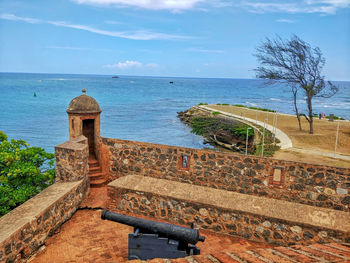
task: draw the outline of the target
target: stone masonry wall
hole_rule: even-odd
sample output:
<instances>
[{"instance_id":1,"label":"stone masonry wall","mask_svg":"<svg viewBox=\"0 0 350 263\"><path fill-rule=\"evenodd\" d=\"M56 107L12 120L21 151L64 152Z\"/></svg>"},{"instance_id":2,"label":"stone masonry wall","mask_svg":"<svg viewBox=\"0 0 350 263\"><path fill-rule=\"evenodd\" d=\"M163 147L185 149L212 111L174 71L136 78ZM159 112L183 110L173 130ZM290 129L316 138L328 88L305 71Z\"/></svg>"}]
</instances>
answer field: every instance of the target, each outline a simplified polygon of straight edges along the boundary
<instances>
[{"instance_id":1,"label":"stone masonry wall","mask_svg":"<svg viewBox=\"0 0 350 263\"><path fill-rule=\"evenodd\" d=\"M89 191L88 164L88 149L87 140L83 135L77 138L61 144L55 147L56 161L56 183L50 186L9 213L0 218L0 262L26 262L30 256L36 253L38 249L42 246L47 238L55 233L63 223L70 219L80 205L86 198Z\"/></svg>"},{"instance_id":2,"label":"stone masonry wall","mask_svg":"<svg viewBox=\"0 0 350 263\"><path fill-rule=\"evenodd\" d=\"M35 254L40 247L44 244L47 237L52 236L59 228L62 224L71 218L82 201L86 199L89 187L89 180L86 178L81 181L75 183L73 187L69 186L74 183L57 183L47 188L39 194L1 218L0 224L4 227L4 224L9 229L13 228L13 222L18 222L18 218L22 217L23 222L20 227L10 232L13 233L4 238L1 233L0 252L0 262L26 262L31 255ZM62 186L70 188L68 192L55 201L50 205L41 209L39 213L34 216L28 216L25 212L40 204L42 200L57 193Z\"/></svg>"},{"instance_id":3,"label":"stone masonry wall","mask_svg":"<svg viewBox=\"0 0 350 263\"><path fill-rule=\"evenodd\" d=\"M136 214L141 214L163 220L169 221L175 224L188 225L193 222L196 228L208 229L223 234L237 235L250 240L285 246L287 245L321 243L334 242L350 242L350 234L332 230L292 223L287 221L239 212L226 210L219 208L178 199L155 195L154 194L112 187L108 187L109 204L108 209L118 212Z\"/></svg>"},{"instance_id":4,"label":"stone masonry wall","mask_svg":"<svg viewBox=\"0 0 350 263\"><path fill-rule=\"evenodd\" d=\"M56 163L56 182L65 182L82 180L83 178L87 176L89 167L88 166L88 143L87 138L83 136L79 136L79 137L63 143L55 147Z\"/></svg>"},{"instance_id":5,"label":"stone masonry wall","mask_svg":"<svg viewBox=\"0 0 350 263\"><path fill-rule=\"evenodd\" d=\"M350 169L331 167L327 166L302 163L230 153L219 153L212 150L201 150L121 140L102 138L101 149L103 154L102 161L105 166L109 181L130 174L142 175L228 190L246 194L261 196L344 211L349 211L350 197L349 193L350 181ZM182 164L185 157L185 165Z\"/></svg>"}]
</instances>

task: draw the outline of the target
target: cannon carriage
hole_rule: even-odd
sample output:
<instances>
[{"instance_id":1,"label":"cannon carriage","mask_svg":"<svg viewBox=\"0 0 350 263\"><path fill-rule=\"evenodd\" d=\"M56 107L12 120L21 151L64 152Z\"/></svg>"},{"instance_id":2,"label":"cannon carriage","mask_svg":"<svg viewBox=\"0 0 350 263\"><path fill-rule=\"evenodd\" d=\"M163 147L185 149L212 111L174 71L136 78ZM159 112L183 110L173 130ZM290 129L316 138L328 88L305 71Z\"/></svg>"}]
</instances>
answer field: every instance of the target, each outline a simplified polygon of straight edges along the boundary
<instances>
[{"instance_id":1,"label":"cannon carriage","mask_svg":"<svg viewBox=\"0 0 350 263\"><path fill-rule=\"evenodd\" d=\"M194 245L199 241L204 242L205 237L200 235L197 229L190 228L164 223L118 214L104 209L100 218L120 223L134 227L134 233L130 233L128 239L128 260L137 259L145 260L155 258L171 258L171 259L189 256L190 255L200 255L200 249Z\"/></svg>"}]
</instances>

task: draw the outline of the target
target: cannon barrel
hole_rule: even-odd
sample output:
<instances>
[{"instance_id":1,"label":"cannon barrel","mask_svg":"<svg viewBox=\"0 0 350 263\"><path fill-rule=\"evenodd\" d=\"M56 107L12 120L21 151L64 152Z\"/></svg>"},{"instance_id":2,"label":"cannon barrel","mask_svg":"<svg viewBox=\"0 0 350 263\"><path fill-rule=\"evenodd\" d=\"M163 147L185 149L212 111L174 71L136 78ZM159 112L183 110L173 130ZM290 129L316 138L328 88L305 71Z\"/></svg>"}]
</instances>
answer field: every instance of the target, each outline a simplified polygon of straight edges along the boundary
<instances>
[{"instance_id":1,"label":"cannon barrel","mask_svg":"<svg viewBox=\"0 0 350 263\"><path fill-rule=\"evenodd\" d=\"M203 242L205 240L205 236L200 236L198 229L194 229L165 223L162 223L150 220L142 219L115 213L104 209L101 215L101 218L131 226L150 232L156 234L180 241L185 242L192 244L196 244L199 241Z\"/></svg>"}]
</instances>

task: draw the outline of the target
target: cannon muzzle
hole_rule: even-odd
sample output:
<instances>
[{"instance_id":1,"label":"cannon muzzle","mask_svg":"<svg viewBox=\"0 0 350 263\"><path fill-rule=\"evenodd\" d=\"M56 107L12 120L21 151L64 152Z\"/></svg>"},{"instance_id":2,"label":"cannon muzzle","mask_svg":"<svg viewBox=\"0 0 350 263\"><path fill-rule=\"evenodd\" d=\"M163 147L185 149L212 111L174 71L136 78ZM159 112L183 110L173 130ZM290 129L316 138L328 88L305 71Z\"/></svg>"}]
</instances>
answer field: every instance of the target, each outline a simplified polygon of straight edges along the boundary
<instances>
[{"instance_id":1,"label":"cannon muzzle","mask_svg":"<svg viewBox=\"0 0 350 263\"><path fill-rule=\"evenodd\" d=\"M101 218L131 226L136 229L140 229L140 231L154 234L158 234L160 236L192 244L196 244L199 241L204 242L205 238L204 236L200 236L198 229L194 229L165 223L162 223L150 220L142 219L134 217L124 215L111 212L107 210L103 210L102 215L101 213Z\"/></svg>"}]
</instances>

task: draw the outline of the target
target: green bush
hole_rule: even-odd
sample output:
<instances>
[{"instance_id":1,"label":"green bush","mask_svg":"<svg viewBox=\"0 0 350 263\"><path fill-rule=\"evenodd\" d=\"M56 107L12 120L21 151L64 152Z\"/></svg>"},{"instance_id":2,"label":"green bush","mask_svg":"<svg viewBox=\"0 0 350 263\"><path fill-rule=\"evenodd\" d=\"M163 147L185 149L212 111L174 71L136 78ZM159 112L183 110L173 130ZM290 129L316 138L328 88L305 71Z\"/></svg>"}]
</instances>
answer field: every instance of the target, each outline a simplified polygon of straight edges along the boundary
<instances>
[{"instance_id":1,"label":"green bush","mask_svg":"<svg viewBox=\"0 0 350 263\"><path fill-rule=\"evenodd\" d=\"M204 105L208 105L208 103L200 103L198 104L199 106Z\"/></svg>"},{"instance_id":2,"label":"green bush","mask_svg":"<svg viewBox=\"0 0 350 263\"><path fill-rule=\"evenodd\" d=\"M211 113L214 115L219 115L221 113L217 111L215 111Z\"/></svg>"},{"instance_id":3,"label":"green bush","mask_svg":"<svg viewBox=\"0 0 350 263\"><path fill-rule=\"evenodd\" d=\"M235 123L232 123L224 119L218 118L212 117L214 118L208 117L197 117L192 119L191 120L191 124L192 130L191 132L196 134L199 135L205 135L211 133L215 133L220 129L226 130L231 132L234 135L243 136L241 137L246 138L247 134L247 125L243 125ZM253 128L248 130L248 135L249 137L254 136L254 132Z\"/></svg>"},{"instance_id":4,"label":"green bush","mask_svg":"<svg viewBox=\"0 0 350 263\"><path fill-rule=\"evenodd\" d=\"M8 138L4 132L0 131L0 216L4 215L30 198L35 195L54 182L55 177L54 160L55 155L47 152L43 149L39 147L31 147L23 140L16 140L12 139L9 143Z\"/></svg>"},{"instance_id":5,"label":"green bush","mask_svg":"<svg viewBox=\"0 0 350 263\"><path fill-rule=\"evenodd\" d=\"M231 106L240 107L246 108L250 109L263 111L270 112L275 112L275 111L270 109L264 108L254 107L250 107L239 104L234 104Z\"/></svg>"},{"instance_id":6,"label":"green bush","mask_svg":"<svg viewBox=\"0 0 350 263\"><path fill-rule=\"evenodd\" d=\"M335 114L333 118L335 120L346 120L344 118L336 116ZM327 119L331 118L329 117L331 116L326 116Z\"/></svg>"}]
</instances>

